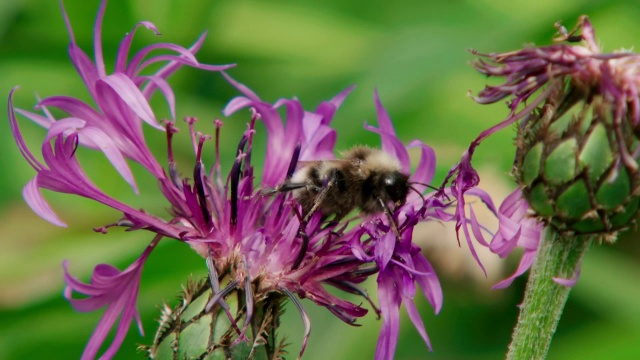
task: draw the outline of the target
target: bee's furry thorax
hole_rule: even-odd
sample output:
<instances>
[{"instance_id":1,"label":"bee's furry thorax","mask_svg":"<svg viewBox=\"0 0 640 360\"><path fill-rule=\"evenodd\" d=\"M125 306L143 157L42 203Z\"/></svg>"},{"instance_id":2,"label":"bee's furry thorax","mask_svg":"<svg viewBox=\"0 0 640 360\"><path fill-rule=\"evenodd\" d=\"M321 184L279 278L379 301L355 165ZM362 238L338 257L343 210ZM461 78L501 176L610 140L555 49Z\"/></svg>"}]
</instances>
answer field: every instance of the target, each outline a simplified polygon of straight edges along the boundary
<instances>
[{"instance_id":1,"label":"bee's furry thorax","mask_svg":"<svg viewBox=\"0 0 640 360\"><path fill-rule=\"evenodd\" d=\"M363 214L371 214L383 212L385 207L392 203L396 207L404 204L409 188L408 175L402 173L399 161L389 154L381 150L364 146L357 146L341 154L343 158L331 160L315 161L302 165L284 185L288 188L294 189L294 196L301 205L306 216L311 211L320 210L325 218L334 215L334 220L339 220L358 207Z\"/></svg>"}]
</instances>

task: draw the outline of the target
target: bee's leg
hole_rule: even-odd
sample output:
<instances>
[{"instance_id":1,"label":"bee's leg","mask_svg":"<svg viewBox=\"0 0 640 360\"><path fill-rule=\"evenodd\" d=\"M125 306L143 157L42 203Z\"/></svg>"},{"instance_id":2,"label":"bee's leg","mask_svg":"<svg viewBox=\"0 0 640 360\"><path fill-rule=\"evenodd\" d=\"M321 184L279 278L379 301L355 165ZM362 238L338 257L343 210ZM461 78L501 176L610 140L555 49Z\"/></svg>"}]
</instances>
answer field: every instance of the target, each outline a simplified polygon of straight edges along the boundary
<instances>
[{"instance_id":1,"label":"bee's leg","mask_svg":"<svg viewBox=\"0 0 640 360\"><path fill-rule=\"evenodd\" d=\"M294 190L305 187L306 185L302 183L292 183L289 181L293 175L297 166L299 158L301 148L301 144L299 142L295 147L286 175L285 182L280 185L274 189L266 189L262 190L261 194L269 196L279 192L286 192Z\"/></svg>"},{"instance_id":2,"label":"bee's leg","mask_svg":"<svg viewBox=\"0 0 640 360\"><path fill-rule=\"evenodd\" d=\"M304 188L308 185L304 183L296 183L286 182L276 187L275 192L287 192L292 191L298 189Z\"/></svg>"},{"instance_id":3,"label":"bee's leg","mask_svg":"<svg viewBox=\"0 0 640 360\"><path fill-rule=\"evenodd\" d=\"M306 226L311 217L320 206L330 190L337 182L337 170L333 168L326 185L322 189L314 185L307 185L308 189L310 186L312 190L320 190L314 201L312 208L301 218L298 233L302 240L302 244L300 250L292 268L293 270L297 269L302 262L308 248L309 239L306 233Z\"/></svg>"},{"instance_id":4,"label":"bee's leg","mask_svg":"<svg viewBox=\"0 0 640 360\"><path fill-rule=\"evenodd\" d=\"M388 207L380 197L377 197L378 202L381 206L385 214L388 218L392 229L396 235L397 239L400 240L400 234L395 221L393 217L393 215Z\"/></svg>"},{"instance_id":5,"label":"bee's leg","mask_svg":"<svg viewBox=\"0 0 640 360\"><path fill-rule=\"evenodd\" d=\"M309 186L308 184L302 183L292 183L287 181L277 186L276 188L272 189L266 189L262 190L261 194L264 195L268 196L273 195L277 193L289 192L298 189L304 188Z\"/></svg>"},{"instance_id":6,"label":"bee's leg","mask_svg":"<svg viewBox=\"0 0 640 360\"><path fill-rule=\"evenodd\" d=\"M320 206L331 189L337 182L338 174L337 169L332 169L327 182L325 186L321 188L316 187L318 186L311 185L312 190L319 190L319 192L316 196L312 207L307 213L303 219L303 221L305 224L309 221L311 217Z\"/></svg>"}]
</instances>

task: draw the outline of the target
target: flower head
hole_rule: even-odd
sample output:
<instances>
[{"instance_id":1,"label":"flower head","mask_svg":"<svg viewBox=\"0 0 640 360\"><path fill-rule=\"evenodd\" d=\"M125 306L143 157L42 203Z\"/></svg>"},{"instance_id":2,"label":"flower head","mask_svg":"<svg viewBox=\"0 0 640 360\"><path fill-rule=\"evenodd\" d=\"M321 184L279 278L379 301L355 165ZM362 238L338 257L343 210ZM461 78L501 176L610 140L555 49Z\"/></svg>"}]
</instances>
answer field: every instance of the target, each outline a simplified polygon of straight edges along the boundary
<instances>
[{"instance_id":1,"label":"flower head","mask_svg":"<svg viewBox=\"0 0 640 360\"><path fill-rule=\"evenodd\" d=\"M640 184L637 161L638 153L634 131L640 123L640 110L638 97L640 56L629 52L603 53L596 43L593 27L584 15L571 33L557 23L559 34L554 45L537 47L531 46L511 52L486 54L475 53L479 58L473 63L476 69L485 75L505 78L500 85L488 86L473 98L481 104L493 103L508 97L510 113L505 120L485 131L473 142L460 164L451 171L459 178L465 174L473 174L470 159L475 149L484 138L513 123L518 123L517 149L513 171L520 188L507 198L500 209L500 229L493 239L490 249L504 257L517 245L526 249L516 275L522 274L531 264L536 253L540 227L544 224L563 234L596 235L607 241L615 240L617 231L628 228L638 211L640 200L636 190ZM501 287L510 284L512 277L497 285Z\"/></svg>"},{"instance_id":2,"label":"flower head","mask_svg":"<svg viewBox=\"0 0 640 360\"><path fill-rule=\"evenodd\" d=\"M250 211L256 214L244 235L229 239L235 245L224 247L240 249L238 254L214 253L213 257L217 272L225 272L225 265L217 259L232 259L242 261L249 277L236 279L236 285L259 278L261 284L253 295L257 299L265 296L260 293L279 291L309 299L326 308L343 321L352 324L367 313L366 309L331 294L325 289L326 285L368 297L357 285L370 276L378 273L378 290L383 321L376 358L384 359L393 357L399 330L399 308L403 302L417 329L430 347L423 324L413 304L417 283L437 313L442 305L442 293L434 270L410 239L416 222L431 219L449 220L450 216L441 214L449 205L429 196L425 198L421 193L432 178L435 170L435 155L432 149L417 141L408 145L421 150L421 160L409 181L416 183L417 192L409 195L404 205L393 212L392 220L382 213L354 219L350 230L341 222L325 221L319 212L309 218L308 223L300 216L301 208L292 192L278 192L276 196L266 197L249 184L238 191L238 199L229 199L232 203L243 197L249 207L238 206L238 218L242 212ZM264 102L245 86L225 76L244 95L231 101L225 110L225 115L247 106L254 110L254 118L263 122L267 131L267 150L261 188L268 189L283 183L290 174L298 156L300 162L327 161L333 159L335 132L329 125L335 111L351 89L347 89L332 100L322 104L313 112L305 112L297 100L281 100L272 105ZM376 95L379 128L366 125L366 128L381 135L382 150L398 160L404 172L410 173L408 150L396 136L389 117ZM253 169L240 170L241 177L238 184L252 181ZM251 152L240 153L236 160L252 158ZM284 121L277 110L281 106L285 108L286 117ZM400 239L392 229L395 223L400 224L397 229Z\"/></svg>"},{"instance_id":3,"label":"flower head","mask_svg":"<svg viewBox=\"0 0 640 360\"><path fill-rule=\"evenodd\" d=\"M274 299L289 298L299 309L306 327L301 356L310 333L310 321L298 298L306 298L326 308L344 322L353 325L369 311L327 290L327 286L362 296L384 317L375 359L388 359L394 356L399 330L399 310L402 303L429 349L431 345L413 300L418 286L437 314L442 306L442 292L434 270L412 238L415 225L422 221L455 221L464 226L465 237L481 239L483 230L471 210L468 218L462 201L452 214L450 196L458 197L477 182L463 178L452 187L425 194L435 172L435 155L432 149L416 139L405 146L396 135L390 117L375 94L378 127L365 124L365 128L380 135L383 158L392 159L408 188L406 198L392 204L373 191L368 190L378 207L346 220L310 210L306 215L294 192L282 187L302 163L333 161L336 132L330 125L335 113L352 89L346 90L309 112L295 99L281 99L272 104L264 101L244 85L223 73L223 77L243 95L231 100L223 111L226 116L246 108L251 110L246 131L241 136L228 174L223 172L219 148L222 120L213 121L214 136L195 132L195 118L186 118L195 158L192 174L180 175L172 152L177 129L173 91L165 79L183 64L209 71L223 71L231 66L201 65L193 56L202 44L203 36L189 50L173 44L157 44L144 48L130 58L129 49L134 32L141 26L156 31L152 23L140 22L120 45L113 74L106 73L101 46L101 26L107 1L102 1L95 26L94 61L76 46L69 22L63 10L71 40L70 57L94 101L95 107L72 97L55 96L40 100L38 107L44 115L12 107L13 90L9 98L9 116L13 134L24 157L37 173L24 189L25 199L35 212L56 225L64 225L40 193L40 188L86 197L122 212L122 219L95 231L106 232L113 226L152 232L155 238L138 259L123 272L107 264L97 265L90 283L83 283L69 274L65 263L66 296L80 312L108 308L83 353L83 359L94 358L119 317L115 338L102 357L111 358L119 348L133 318L139 322L136 304L141 271L154 246L164 237L186 242L205 259L209 271L211 294L202 311L207 315L220 308L230 323L225 335L208 344L199 356L235 346L253 336L257 344L263 334L275 334L275 322L267 323L266 307ZM169 216L145 212L110 196L92 182L75 155L80 146L102 151L119 174L138 192L127 161L137 162L156 179L170 209ZM40 151L45 162L40 162L31 152L18 129L17 113L48 129ZM168 164L164 167L149 150L142 131L143 122L166 133ZM172 118L161 125L147 99L158 89L168 102ZM254 167L254 134L266 128L267 144L263 170L259 175ZM377 276L380 310L358 285L371 276ZM208 169L202 155L210 138L214 138L216 161ZM233 314L228 302L232 293L245 295ZM415 149L421 154L418 165L412 172L408 149ZM486 193L471 188L466 195L475 195L494 208ZM152 74L144 73L147 66L160 61L165 64ZM68 115L61 118L54 117L48 109L53 106ZM167 50L171 53L147 57L152 50ZM73 291L87 296L80 299L73 297ZM158 344L148 350L153 354Z\"/></svg>"}]
</instances>

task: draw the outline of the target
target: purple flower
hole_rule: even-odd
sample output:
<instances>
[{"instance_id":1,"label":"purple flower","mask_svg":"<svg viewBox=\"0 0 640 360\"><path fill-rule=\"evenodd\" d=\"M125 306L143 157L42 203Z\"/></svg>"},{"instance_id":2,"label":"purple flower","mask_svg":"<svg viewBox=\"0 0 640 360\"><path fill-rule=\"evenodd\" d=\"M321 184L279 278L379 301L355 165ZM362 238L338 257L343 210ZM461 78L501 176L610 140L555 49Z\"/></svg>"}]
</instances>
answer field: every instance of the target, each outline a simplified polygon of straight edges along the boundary
<instances>
[{"instance_id":1,"label":"purple flower","mask_svg":"<svg viewBox=\"0 0 640 360\"><path fill-rule=\"evenodd\" d=\"M416 140L408 146L419 148L422 154L420 162L410 180L418 191L409 195L405 205L396 210L393 216L403 239L397 239L385 214L372 215L356 221L361 225L346 231L343 224L321 224L319 216L314 216L305 229L309 242L301 261L298 257L302 246L298 235L299 219L291 216L291 209L282 213L269 213L268 208L282 208L285 204L294 209L299 208L290 194L281 194L270 200L260 197L264 204L252 203L251 208L255 210L257 205L266 218L246 229L255 233L260 223L279 224L284 221L275 215L290 219L283 228L261 228L259 240L251 245L260 247L246 250L256 255L247 265L250 272L254 266L256 274L263 268L260 255L278 279L265 281L288 293L296 293L326 307L341 320L351 324L366 313L365 309L331 295L324 289L323 283L350 292L367 295L356 286L369 276L378 273L378 289L383 323L375 359L393 358L399 331L399 307L404 303L412 321L430 348L429 339L413 302L417 283L436 312L440 310L442 302L442 292L435 272L418 247L411 242L412 230L419 220L450 220L452 216L444 211L450 206L431 196L424 197L421 193L432 179L435 169L435 155L432 149ZM297 100L280 100L273 105L263 102L245 86L226 76L229 81L245 95L232 100L225 110L225 115L249 106L265 125L268 137L267 154L261 186L266 189L284 182L293 152L299 151L301 161L327 160L333 158L335 131L328 126L335 111L351 89L346 90L327 103L323 103L313 113L305 112ZM379 127L364 126L381 136L383 150L398 159L404 171L409 172L409 156L406 148L396 136L389 117L376 95L375 99ZM280 238L274 248L283 251L274 253L262 249L262 237ZM247 192L237 195L246 199L256 198L256 192L251 193L252 186L246 186ZM277 108L285 106L287 116L284 125ZM219 259L231 255L215 253L216 269ZM309 331L307 326L302 355Z\"/></svg>"},{"instance_id":2,"label":"purple flower","mask_svg":"<svg viewBox=\"0 0 640 360\"><path fill-rule=\"evenodd\" d=\"M302 209L291 192L274 191L294 170L298 162L333 160L336 132L330 125L335 113L352 89L347 89L312 111L306 111L297 99L281 99L272 104L263 101L247 87L223 73L228 82L242 93L225 107L225 116L249 107L252 116L240 140L229 173L223 175L219 149L222 121L214 120L216 161L208 170L202 160L205 145L212 137L195 131L193 118L186 119L195 154L195 165L189 177L179 175L173 154L173 138L178 130L173 119L175 108L173 91L165 79L183 64L209 71L221 71L230 67L199 64L194 56L204 40L202 36L189 50L169 43L147 46L130 58L129 47L136 28L143 26L155 32L153 24L141 21L121 43L113 73L107 75L101 47L101 26L106 4L105 0L100 7L95 27L94 62L77 46L63 7L63 13L71 39L70 56L95 103L95 107L72 97L54 96L41 100L37 106L43 114L13 108L14 88L9 97L9 116L12 131L21 153L38 174L24 187L24 197L33 210L43 218L57 225L65 226L39 192L41 188L88 198L120 211L123 217L116 222L95 230L106 233L112 225L154 233L154 239L138 259L123 272L107 264L97 265L89 285L69 275L65 261L66 296L78 311L90 311L106 306L106 311L85 349L83 359L94 358L118 319L114 340L101 358L112 358L121 344L133 319L140 325L136 306L141 270L152 249L164 237L185 242L206 259L214 295L206 307L225 306L225 296L238 288L245 293L246 315L244 324L239 325L231 318L241 340L253 316L254 304L270 294L287 295L300 311L306 329L300 355L304 352L310 332L310 320L297 298L306 298L326 308L344 322L354 324L369 311L327 290L327 286L363 296L383 320L375 359L393 359L399 332L399 308L404 304L409 317L429 348L430 342L414 302L417 286L438 314L442 305L442 291L434 270L412 238L415 225L422 221L454 221L462 228L469 243L472 235L483 244L483 230L471 208L466 216L463 193L478 197L493 210L491 199L482 191L470 188L478 183L468 171L450 188L424 194L435 173L435 154L431 148L416 140L405 146L397 137L389 116L375 93L378 127L365 125L366 129L379 134L384 152L399 162L402 173L408 177L411 190L404 203L385 213L362 215L348 221L326 221L319 211L303 221ZM170 219L140 210L107 195L92 182L75 156L80 146L102 151L120 175L137 191L134 178L126 161L135 161L155 177L170 208ZM41 147L43 163L32 154L20 133L16 113L46 127L47 133ZM148 148L142 130L143 122L166 133L168 161L166 171ZM263 172L258 177L252 165L254 134L262 128L266 128L267 146ZM167 101L173 118L161 125L147 100L157 89ZM375 306L358 284L377 274L380 309ZM412 174L408 151L411 147L417 149L422 156ZM144 73L146 66L164 61L160 69L149 75ZM48 107L55 107L68 115L62 118L54 117ZM171 53L146 58L152 50L167 50ZM228 283L222 289L217 274L228 276ZM71 297L73 292L87 296L79 299ZM455 204L448 200L451 195L460 200Z\"/></svg>"}]
</instances>

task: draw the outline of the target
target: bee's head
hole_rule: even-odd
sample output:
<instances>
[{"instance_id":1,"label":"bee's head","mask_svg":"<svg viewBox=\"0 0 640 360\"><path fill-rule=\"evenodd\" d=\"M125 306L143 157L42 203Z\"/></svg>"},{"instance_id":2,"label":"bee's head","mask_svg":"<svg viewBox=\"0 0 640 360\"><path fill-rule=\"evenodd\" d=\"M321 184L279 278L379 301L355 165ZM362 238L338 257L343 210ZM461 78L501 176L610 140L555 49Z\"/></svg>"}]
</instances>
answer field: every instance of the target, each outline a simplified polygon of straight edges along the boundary
<instances>
[{"instance_id":1,"label":"bee's head","mask_svg":"<svg viewBox=\"0 0 640 360\"><path fill-rule=\"evenodd\" d=\"M384 192L388 197L388 199L382 199L391 201L398 207L404 205L409 189L408 176L397 171L393 171L383 175L380 180L381 180L381 186L384 190Z\"/></svg>"}]
</instances>

